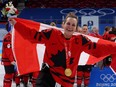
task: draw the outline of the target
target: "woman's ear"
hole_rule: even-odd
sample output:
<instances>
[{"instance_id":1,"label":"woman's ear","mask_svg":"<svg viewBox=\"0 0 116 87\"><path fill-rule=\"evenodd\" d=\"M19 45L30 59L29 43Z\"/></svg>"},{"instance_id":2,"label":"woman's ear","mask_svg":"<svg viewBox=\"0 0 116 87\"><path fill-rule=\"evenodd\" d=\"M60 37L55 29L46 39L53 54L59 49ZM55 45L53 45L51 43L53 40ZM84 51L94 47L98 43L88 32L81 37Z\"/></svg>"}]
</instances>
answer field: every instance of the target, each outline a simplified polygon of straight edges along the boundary
<instances>
[{"instance_id":1,"label":"woman's ear","mask_svg":"<svg viewBox=\"0 0 116 87\"><path fill-rule=\"evenodd\" d=\"M64 26L64 22L63 21L61 25L63 29Z\"/></svg>"}]
</instances>

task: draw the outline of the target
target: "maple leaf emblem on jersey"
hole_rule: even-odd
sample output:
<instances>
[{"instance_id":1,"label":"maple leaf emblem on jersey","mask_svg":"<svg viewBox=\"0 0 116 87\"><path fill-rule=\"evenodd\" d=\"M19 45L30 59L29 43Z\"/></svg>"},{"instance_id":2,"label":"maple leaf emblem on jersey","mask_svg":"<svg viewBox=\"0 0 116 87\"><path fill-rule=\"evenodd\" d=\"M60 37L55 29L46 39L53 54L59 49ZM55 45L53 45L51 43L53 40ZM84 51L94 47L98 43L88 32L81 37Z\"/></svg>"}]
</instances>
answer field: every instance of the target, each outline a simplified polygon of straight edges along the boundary
<instances>
[{"instance_id":1,"label":"maple leaf emblem on jersey","mask_svg":"<svg viewBox=\"0 0 116 87\"><path fill-rule=\"evenodd\" d=\"M52 54L52 55L51 59L54 64L54 67L63 67L65 70L66 66L66 56L65 49L61 50L63 51L59 51L58 49L58 53L55 55ZM75 58L70 58L70 63L68 64L72 64L74 59Z\"/></svg>"}]
</instances>

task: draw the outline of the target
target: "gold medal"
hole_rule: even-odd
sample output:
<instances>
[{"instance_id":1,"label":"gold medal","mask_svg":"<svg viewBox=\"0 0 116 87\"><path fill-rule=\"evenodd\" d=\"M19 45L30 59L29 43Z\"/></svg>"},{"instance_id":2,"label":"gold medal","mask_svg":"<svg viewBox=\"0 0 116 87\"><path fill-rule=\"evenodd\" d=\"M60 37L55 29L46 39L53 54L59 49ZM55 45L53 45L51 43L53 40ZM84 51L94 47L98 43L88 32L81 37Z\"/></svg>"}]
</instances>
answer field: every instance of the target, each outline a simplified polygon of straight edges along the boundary
<instances>
[{"instance_id":1,"label":"gold medal","mask_svg":"<svg viewBox=\"0 0 116 87\"><path fill-rule=\"evenodd\" d=\"M71 76L72 72L70 68L66 68L64 73L66 73L64 74L68 77Z\"/></svg>"}]
</instances>

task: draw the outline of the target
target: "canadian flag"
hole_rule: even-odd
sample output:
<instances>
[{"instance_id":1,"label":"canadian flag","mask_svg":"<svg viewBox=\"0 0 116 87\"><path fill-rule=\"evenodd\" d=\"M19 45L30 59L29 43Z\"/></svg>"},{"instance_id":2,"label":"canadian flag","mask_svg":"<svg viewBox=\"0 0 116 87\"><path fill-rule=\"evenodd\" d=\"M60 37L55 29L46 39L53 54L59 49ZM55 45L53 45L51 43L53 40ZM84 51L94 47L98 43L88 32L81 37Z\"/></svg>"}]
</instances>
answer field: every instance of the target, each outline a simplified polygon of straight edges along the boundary
<instances>
[{"instance_id":1,"label":"canadian flag","mask_svg":"<svg viewBox=\"0 0 116 87\"><path fill-rule=\"evenodd\" d=\"M104 57L98 58L87 53L83 51L80 56L79 62L78 65L93 65L98 62L102 60L103 58L104 60Z\"/></svg>"},{"instance_id":2,"label":"canadian flag","mask_svg":"<svg viewBox=\"0 0 116 87\"><path fill-rule=\"evenodd\" d=\"M80 55L80 57L78 65L93 65L98 62L102 60L109 55L105 55L98 58L83 51ZM100 39L101 38L98 38L86 35L82 34L87 37L93 42L98 43L98 40L101 44L103 42L104 43L105 41ZM104 51L104 55L105 53L106 52L108 51ZM98 54L99 56L99 53L95 53ZM103 49L98 49L101 50ZM106 54L108 54L107 52ZM106 42L107 42L108 41L106 41ZM106 45L104 45L104 46L105 46ZM102 52L102 54L103 54L103 53ZM110 53L109 54L110 56Z\"/></svg>"},{"instance_id":3,"label":"canadian flag","mask_svg":"<svg viewBox=\"0 0 116 87\"><path fill-rule=\"evenodd\" d=\"M39 31L50 28L53 28L61 30L63 33L63 29L62 29L55 27L51 26L41 23L29 20L19 18L15 18L15 19L17 22L14 27L16 29L13 29L12 38L13 39L12 42L13 46L12 47L14 56L16 60L18 72L20 75L25 74L36 71L39 71L43 60L45 48L44 44L39 44L31 42L31 38L27 39L30 34L27 29L30 28L28 29ZM98 58L93 55L91 55L83 51L80 56L80 58L79 65L92 64L94 64L100 61L112 53L116 53L116 49L112 49L111 51L111 48L116 48L116 44L112 42L107 41L97 38L89 36L86 36L94 42L100 44L104 44L104 46L99 47L99 50L104 50L99 52L102 52L100 53L95 53L97 54L101 56L101 57ZM76 32L75 34L77 34Z\"/></svg>"},{"instance_id":4,"label":"canadian flag","mask_svg":"<svg viewBox=\"0 0 116 87\"><path fill-rule=\"evenodd\" d=\"M32 72L39 71L41 68L44 55L45 48L44 44L31 43L29 40L25 39L26 38L30 35L29 34L24 28L26 28L22 26L25 25L23 26L27 26L38 31L40 31L46 29L51 28L51 26L41 23L36 22L29 20L22 19L18 18L14 19L22 25L19 25L18 24L18 28L14 27L16 26L12 27L17 29L14 29L13 28L12 39L12 48L15 60L16 60L17 68L19 76L20 75L26 74ZM54 28L53 25L52 27ZM56 28L59 29L61 28Z\"/></svg>"}]
</instances>

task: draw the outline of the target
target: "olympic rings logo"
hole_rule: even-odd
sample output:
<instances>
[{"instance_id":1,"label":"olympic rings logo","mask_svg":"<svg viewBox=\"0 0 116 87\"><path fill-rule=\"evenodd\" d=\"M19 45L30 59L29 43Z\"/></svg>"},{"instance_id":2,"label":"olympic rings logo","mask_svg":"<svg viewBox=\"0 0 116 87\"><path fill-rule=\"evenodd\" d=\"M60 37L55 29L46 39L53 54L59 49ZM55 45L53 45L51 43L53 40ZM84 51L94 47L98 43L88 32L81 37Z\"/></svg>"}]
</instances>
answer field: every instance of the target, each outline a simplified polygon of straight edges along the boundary
<instances>
[{"instance_id":1,"label":"olympic rings logo","mask_svg":"<svg viewBox=\"0 0 116 87\"><path fill-rule=\"evenodd\" d=\"M104 75L106 74L101 74L100 76L100 80L101 79L105 82L114 82L116 79L116 75L114 74L108 74Z\"/></svg>"},{"instance_id":2,"label":"olympic rings logo","mask_svg":"<svg viewBox=\"0 0 116 87\"><path fill-rule=\"evenodd\" d=\"M63 9L59 12L62 14L66 14L70 12L74 12L74 13L79 15L77 16L99 16L99 17L108 15L116 13L115 12L115 10L113 9L107 8L103 8L96 10L97 9L88 8L77 10L79 9L65 8L67 9Z\"/></svg>"},{"instance_id":3,"label":"olympic rings logo","mask_svg":"<svg viewBox=\"0 0 116 87\"><path fill-rule=\"evenodd\" d=\"M70 12L74 12L76 14L78 11L76 9L66 8L67 9L63 9L59 12L62 14L66 14Z\"/></svg>"}]
</instances>

